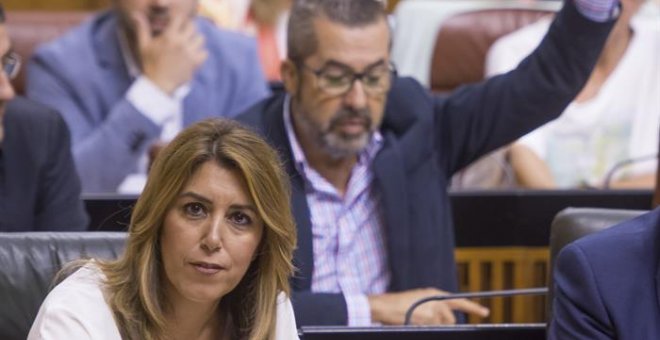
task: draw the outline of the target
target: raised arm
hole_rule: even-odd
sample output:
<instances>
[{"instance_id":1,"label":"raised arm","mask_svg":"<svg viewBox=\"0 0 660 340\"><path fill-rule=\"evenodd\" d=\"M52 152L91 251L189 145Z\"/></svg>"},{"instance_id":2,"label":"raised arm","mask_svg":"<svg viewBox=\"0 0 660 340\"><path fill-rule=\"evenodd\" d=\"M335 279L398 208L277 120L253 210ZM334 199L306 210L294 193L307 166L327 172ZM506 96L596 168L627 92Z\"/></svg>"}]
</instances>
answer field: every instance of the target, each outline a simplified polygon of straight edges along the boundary
<instances>
[{"instance_id":1,"label":"raised arm","mask_svg":"<svg viewBox=\"0 0 660 340\"><path fill-rule=\"evenodd\" d=\"M615 20L609 20L598 22L588 18L577 10L573 1L566 1L562 10L558 13L541 45L515 69L508 73L490 78L487 82L460 88L448 98L434 97L437 136L436 144L447 151L446 167L449 175L490 151L509 143L544 123L557 117L579 92L587 80L599 56Z\"/></svg>"}]
</instances>

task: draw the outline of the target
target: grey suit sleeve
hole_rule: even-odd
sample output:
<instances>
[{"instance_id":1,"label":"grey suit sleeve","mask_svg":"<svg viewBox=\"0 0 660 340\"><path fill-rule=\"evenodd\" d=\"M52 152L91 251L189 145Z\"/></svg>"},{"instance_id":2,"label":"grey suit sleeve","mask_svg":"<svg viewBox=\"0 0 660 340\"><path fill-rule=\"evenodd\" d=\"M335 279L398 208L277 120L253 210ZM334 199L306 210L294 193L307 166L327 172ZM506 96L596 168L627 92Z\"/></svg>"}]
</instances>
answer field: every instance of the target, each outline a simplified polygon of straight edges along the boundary
<instances>
[{"instance_id":1,"label":"grey suit sleeve","mask_svg":"<svg viewBox=\"0 0 660 340\"><path fill-rule=\"evenodd\" d=\"M28 68L28 78L27 97L54 108L61 113L71 132L73 154L84 192L113 192L127 175L136 171L137 163L148 147L160 135L160 128L146 117L138 112L125 98L114 104L107 114L101 112L102 107L90 108L85 105L84 96L94 96L93 89L78 89L54 67L48 63L46 56L35 55Z\"/></svg>"},{"instance_id":2,"label":"grey suit sleeve","mask_svg":"<svg viewBox=\"0 0 660 340\"><path fill-rule=\"evenodd\" d=\"M585 253L574 243L564 248L559 254L554 274L555 288L555 297L553 303L553 318L548 329L548 339L574 339L581 340L614 339L615 335L609 321L607 312L602 300L595 274Z\"/></svg>"},{"instance_id":3,"label":"grey suit sleeve","mask_svg":"<svg viewBox=\"0 0 660 340\"><path fill-rule=\"evenodd\" d=\"M83 204L80 198L81 188L80 182L75 169L70 149L70 139L68 130L65 123L59 115L53 114L53 120L48 120L48 136L44 139L48 142L45 146L47 161L42 171L37 204L37 209L35 219L35 230L82 230L86 230L89 220Z\"/></svg>"}]
</instances>

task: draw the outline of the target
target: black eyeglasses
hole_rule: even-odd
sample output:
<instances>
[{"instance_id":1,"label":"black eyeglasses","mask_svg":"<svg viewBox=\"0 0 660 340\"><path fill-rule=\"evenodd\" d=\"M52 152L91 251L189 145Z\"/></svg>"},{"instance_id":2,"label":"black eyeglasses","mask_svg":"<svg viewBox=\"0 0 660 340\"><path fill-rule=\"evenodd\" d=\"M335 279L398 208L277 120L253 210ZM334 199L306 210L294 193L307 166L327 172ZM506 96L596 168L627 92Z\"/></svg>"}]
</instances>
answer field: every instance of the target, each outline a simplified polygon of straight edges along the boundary
<instances>
[{"instance_id":1,"label":"black eyeglasses","mask_svg":"<svg viewBox=\"0 0 660 340\"><path fill-rule=\"evenodd\" d=\"M343 65L334 63L328 64L318 69L314 69L303 63L299 64L305 69L313 73L316 77L316 83L318 88L330 95L339 96L349 92L356 80L360 80L367 94L376 96L384 94L389 90L392 80L396 73L396 69L392 63L382 63L371 66L363 72L359 73L354 72L350 67Z\"/></svg>"},{"instance_id":2,"label":"black eyeglasses","mask_svg":"<svg viewBox=\"0 0 660 340\"><path fill-rule=\"evenodd\" d=\"M16 78L20 70L21 64L21 57L17 53L13 52L9 52L4 56L2 58L2 68L7 77L11 80Z\"/></svg>"}]
</instances>

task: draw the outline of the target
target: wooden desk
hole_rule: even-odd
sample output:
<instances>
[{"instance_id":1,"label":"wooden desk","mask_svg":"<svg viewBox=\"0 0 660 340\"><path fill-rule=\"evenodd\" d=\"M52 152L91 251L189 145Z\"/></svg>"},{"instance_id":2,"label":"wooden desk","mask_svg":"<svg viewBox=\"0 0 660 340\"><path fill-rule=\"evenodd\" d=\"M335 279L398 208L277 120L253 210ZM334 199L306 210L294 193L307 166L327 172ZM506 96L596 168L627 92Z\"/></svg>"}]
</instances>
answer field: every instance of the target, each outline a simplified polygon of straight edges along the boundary
<instances>
[{"instance_id":1,"label":"wooden desk","mask_svg":"<svg viewBox=\"0 0 660 340\"><path fill-rule=\"evenodd\" d=\"M335 326L315 327L301 327L301 340L398 340L402 339L411 340L479 340L483 339L494 340L544 340L546 331L545 324L507 324L485 325L465 325L436 327L420 326L412 326L404 327L394 326L372 327L339 327Z\"/></svg>"}]
</instances>

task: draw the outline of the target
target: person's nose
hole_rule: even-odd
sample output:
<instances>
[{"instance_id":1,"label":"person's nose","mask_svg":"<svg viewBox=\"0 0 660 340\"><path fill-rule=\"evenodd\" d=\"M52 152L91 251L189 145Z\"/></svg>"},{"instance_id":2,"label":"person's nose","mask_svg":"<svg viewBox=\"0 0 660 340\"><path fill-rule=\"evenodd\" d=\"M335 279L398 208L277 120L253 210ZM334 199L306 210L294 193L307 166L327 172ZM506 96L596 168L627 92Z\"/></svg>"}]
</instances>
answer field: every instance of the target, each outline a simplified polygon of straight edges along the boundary
<instances>
[{"instance_id":1,"label":"person's nose","mask_svg":"<svg viewBox=\"0 0 660 340\"><path fill-rule=\"evenodd\" d=\"M201 242L201 246L203 250L209 253L217 252L222 248L223 244L223 234L225 227L224 225L225 221L223 217L219 217L217 218L210 219L208 223L205 227L203 236Z\"/></svg>"},{"instance_id":2,"label":"person's nose","mask_svg":"<svg viewBox=\"0 0 660 340\"><path fill-rule=\"evenodd\" d=\"M367 106L367 95L365 91L364 85L361 79L355 79L350 89L345 95L345 101L346 105L352 108L357 109L361 109Z\"/></svg>"},{"instance_id":3,"label":"person's nose","mask_svg":"<svg viewBox=\"0 0 660 340\"><path fill-rule=\"evenodd\" d=\"M8 76L7 75L3 70L0 70L0 100L3 101L7 101L13 99L15 96L15 92L13 87Z\"/></svg>"}]
</instances>

